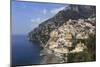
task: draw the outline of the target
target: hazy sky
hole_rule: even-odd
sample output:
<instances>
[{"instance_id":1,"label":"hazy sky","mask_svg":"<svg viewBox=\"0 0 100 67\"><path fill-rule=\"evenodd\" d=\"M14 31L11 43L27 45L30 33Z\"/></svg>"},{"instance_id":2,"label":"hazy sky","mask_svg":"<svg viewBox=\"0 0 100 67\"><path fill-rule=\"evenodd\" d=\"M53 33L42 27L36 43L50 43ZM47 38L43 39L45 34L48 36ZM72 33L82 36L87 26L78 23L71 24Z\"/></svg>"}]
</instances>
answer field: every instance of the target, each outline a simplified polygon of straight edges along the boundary
<instances>
[{"instance_id":1,"label":"hazy sky","mask_svg":"<svg viewBox=\"0 0 100 67\"><path fill-rule=\"evenodd\" d=\"M36 27L39 25L37 24L39 24L43 21L44 21L49 18L53 17L56 13L65 8L67 5L57 4L43 3L28 2L23 2L13 1L12 4L12 34L26 34Z\"/></svg>"}]
</instances>

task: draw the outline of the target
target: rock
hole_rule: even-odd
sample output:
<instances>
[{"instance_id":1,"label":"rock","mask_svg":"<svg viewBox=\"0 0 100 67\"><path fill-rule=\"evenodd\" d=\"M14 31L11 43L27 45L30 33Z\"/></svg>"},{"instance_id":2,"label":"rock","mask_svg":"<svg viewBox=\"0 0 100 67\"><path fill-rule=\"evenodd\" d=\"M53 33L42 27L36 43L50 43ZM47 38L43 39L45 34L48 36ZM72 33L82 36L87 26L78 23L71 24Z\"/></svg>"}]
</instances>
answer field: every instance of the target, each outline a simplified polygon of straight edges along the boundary
<instances>
[{"instance_id":1,"label":"rock","mask_svg":"<svg viewBox=\"0 0 100 67\"><path fill-rule=\"evenodd\" d=\"M43 58L42 64L55 63L62 63L67 62L67 55L70 53L76 53L83 52L86 47L83 42L77 43L77 41L88 39L90 34L95 34L95 23L96 21L95 16L96 18L95 13L95 6L87 6L83 5L85 6L80 5L82 6L74 5L70 5L68 9L66 8L63 10L62 10L59 12L53 17L43 22L39 25L40 26L36 28L29 33L29 37L28 37L31 42L35 41L39 41L41 44L43 48L41 51L41 56L45 56Z\"/></svg>"},{"instance_id":2,"label":"rock","mask_svg":"<svg viewBox=\"0 0 100 67\"><path fill-rule=\"evenodd\" d=\"M64 24L62 23L64 23L70 19L74 20L78 19L83 18L85 19L90 17L95 14L95 10L96 10L95 6L89 6L85 5L87 6L83 5L70 5L70 6L65 8L65 9L60 11L53 17L45 21L38 25L40 26L36 28L30 32L29 31L29 36L28 36L30 41L38 41L44 45L45 44L46 44L50 37L50 32L54 30L55 29L56 29L61 26ZM70 9L67 9L68 8Z\"/></svg>"}]
</instances>

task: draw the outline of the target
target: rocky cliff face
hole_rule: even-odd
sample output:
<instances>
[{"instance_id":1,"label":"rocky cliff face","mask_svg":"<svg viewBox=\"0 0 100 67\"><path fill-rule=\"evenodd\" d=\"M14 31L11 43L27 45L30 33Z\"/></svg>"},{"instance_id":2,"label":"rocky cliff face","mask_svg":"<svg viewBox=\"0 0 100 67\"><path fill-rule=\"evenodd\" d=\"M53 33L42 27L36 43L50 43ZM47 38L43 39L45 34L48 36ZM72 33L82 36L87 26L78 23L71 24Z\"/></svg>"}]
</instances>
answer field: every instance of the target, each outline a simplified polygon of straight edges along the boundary
<instances>
[{"instance_id":1,"label":"rocky cliff face","mask_svg":"<svg viewBox=\"0 0 100 67\"><path fill-rule=\"evenodd\" d=\"M71 19L67 21L63 25L58 28L54 30L50 33L50 37L46 44L42 53L43 54L48 57L48 55L51 56L49 55L54 55L55 59L56 57L59 58L55 60L59 61L54 63L60 63L69 62L69 59L70 55L68 58L68 55L77 54L76 57L79 56L81 56L77 58L78 59L75 58L71 57L74 58L70 60L73 61L73 60L77 62L81 60L82 61L84 61L88 59L88 61L90 61L94 60L93 58L89 58L85 59L86 57L92 57L90 56L94 57L95 55L95 48L94 50L95 44L95 25L92 23L95 23L95 19L96 21L95 16L94 18L82 19L75 20L71 20ZM49 61L50 58L46 61L45 60L45 63L49 63L47 61ZM83 55L87 55L86 56L82 56L82 54L83 52ZM81 53L81 54L78 55L77 53ZM91 45L92 43L92 47L88 45ZM88 53L86 54L84 54L84 52ZM92 51L92 53L88 52L91 51ZM94 56L91 54L94 53ZM93 38L90 37L93 36ZM92 41L90 40L91 38L92 40ZM79 60L78 58L80 58ZM82 59L83 57L84 59ZM53 59L52 60L53 62Z\"/></svg>"},{"instance_id":2,"label":"rocky cliff face","mask_svg":"<svg viewBox=\"0 0 100 67\"><path fill-rule=\"evenodd\" d=\"M95 6L91 6L81 5L82 6L76 5L71 5L70 4L69 9L66 9L62 10L59 12L53 17L45 21L38 25L40 26L32 30L29 34L29 36L28 36L30 41L38 41L44 45L45 45L48 40L50 37L50 32L59 27L68 20L71 19L73 20L76 19L84 18L85 19L89 17L95 16Z\"/></svg>"},{"instance_id":3,"label":"rocky cliff face","mask_svg":"<svg viewBox=\"0 0 100 67\"><path fill-rule=\"evenodd\" d=\"M41 43L41 45L43 48L40 55L44 56L41 64L56 63L73 62L86 61L90 61L95 60L95 37L96 27L95 29L96 23L96 7L94 6L78 5L69 5L68 9L66 8L57 13L55 16L43 22L36 28L30 32L28 37L31 42L37 41Z\"/></svg>"}]
</instances>

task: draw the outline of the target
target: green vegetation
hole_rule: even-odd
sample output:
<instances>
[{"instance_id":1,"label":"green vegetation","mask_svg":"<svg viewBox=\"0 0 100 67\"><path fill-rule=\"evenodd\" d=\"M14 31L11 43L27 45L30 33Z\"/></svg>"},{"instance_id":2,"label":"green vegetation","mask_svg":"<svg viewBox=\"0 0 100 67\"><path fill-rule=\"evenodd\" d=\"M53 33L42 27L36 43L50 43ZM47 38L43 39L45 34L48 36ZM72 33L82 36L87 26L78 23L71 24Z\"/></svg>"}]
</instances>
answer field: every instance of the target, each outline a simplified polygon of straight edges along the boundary
<instances>
[{"instance_id":1,"label":"green vegetation","mask_svg":"<svg viewBox=\"0 0 100 67\"><path fill-rule=\"evenodd\" d=\"M80 40L83 42L84 42L87 47L87 49L86 49L82 52L78 53L74 53L68 54L68 61L69 63L76 62L81 62L94 61L96 60L96 37L95 39L96 36L91 34L90 36L89 34L89 38L85 40Z\"/></svg>"}]
</instances>

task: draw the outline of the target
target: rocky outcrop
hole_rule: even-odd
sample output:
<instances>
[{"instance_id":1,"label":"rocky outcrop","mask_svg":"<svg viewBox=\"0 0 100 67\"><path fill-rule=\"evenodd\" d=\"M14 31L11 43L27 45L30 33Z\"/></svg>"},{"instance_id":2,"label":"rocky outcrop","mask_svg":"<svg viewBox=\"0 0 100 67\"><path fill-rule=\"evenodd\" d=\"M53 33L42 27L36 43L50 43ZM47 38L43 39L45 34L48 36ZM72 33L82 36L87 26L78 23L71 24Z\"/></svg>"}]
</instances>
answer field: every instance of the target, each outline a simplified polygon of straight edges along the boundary
<instances>
[{"instance_id":1,"label":"rocky outcrop","mask_svg":"<svg viewBox=\"0 0 100 67\"><path fill-rule=\"evenodd\" d=\"M96 12L95 14L96 9L95 6L78 5L69 5L69 7L68 7L63 10L62 10L59 12L53 17L45 21L38 25L40 26L36 28L30 32L28 37L31 42L37 41L41 43L41 45L43 48L40 55L43 56L44 56L43 61L41 64L54 63L62 63L67 62L70 60L67 58L70 58L71 54L76 53L84 52L84 50L89 50L86 53L89 51L90 51L88 46L90 44L90 40L88 39L91 39L90 36L91 35L95 36L95 32L96 32L95 28L96 22ZM89 54L93 56L91 53ZM93 39L95 40L94 36ZM95 51L95 49L92 50ZM67 56L70 55L69 57ZM94 43L93 44L94 46Z\"/></svg>"},{"instance_id":2,"label":"rocky outcrop","mask_svg":"<svg viewBox=\"0 0 100 67\"><path fill-rule=\"evenodd\" d=\"M45 21L38 25L40 26L34 29L30 32L29 31L29 36L28 36L30 41L38 41L44 45L45 45L48 40L49 40L50 36L50 32L54 30L55 29L56 29L62 25L64 24L62 23L64 23L70 19L75 20L82 18L86 19L87 18L95 16L95 10L96 12L95 6L80 5L69 5L69 9L67 6L64 10L62 10L59 12L53 17Z\"/></svg>"},{"instance_id":3,"label":"rocky outcrop","mask_svg":"<svg viewBox=\"0 0 100 67\"><path fill-rule=\"evenodd\" d=\"M95 26L91 24L96 22L93 22L97 19L93 18L90 18L89 19L85 19L71 20L68 21L58 28L54 30L50 33L50 37L45 46L45 47L43 48L48 50L43 50L48 54L43 54L45 53L42 54L46 55L50 54L48 55L54 55L60 59L61 60L56 63L61 63L68 62L67 59L67 55L69 55L71 53L76 53L85 52L83 51L88 49L86 43L89 41L87 41L90 36L88 35L95 35ZM92 23L87 22L87 20L89 21ZM91 19L92 20L94 21L91 21L89 20Z\"/></svg>"}]
</instances>

